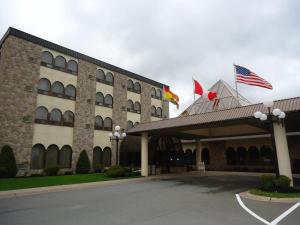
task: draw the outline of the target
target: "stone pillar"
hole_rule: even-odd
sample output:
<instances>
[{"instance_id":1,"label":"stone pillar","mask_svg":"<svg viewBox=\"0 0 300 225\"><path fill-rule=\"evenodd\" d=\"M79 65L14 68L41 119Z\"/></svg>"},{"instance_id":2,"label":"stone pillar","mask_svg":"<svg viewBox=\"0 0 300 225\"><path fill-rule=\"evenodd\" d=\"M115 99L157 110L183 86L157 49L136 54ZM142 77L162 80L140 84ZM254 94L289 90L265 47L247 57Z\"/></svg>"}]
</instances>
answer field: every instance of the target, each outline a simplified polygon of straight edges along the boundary
<instances>
[{"instance_id":1,"label":"stone pillar","mask_svg":"<svg viewBox=\"0 0 300 225\"><path fill-rule=\"evenodd\" d=\"M141 138L141 175L147 177L148 175L148 134L147 132L143 132Z\"/></svg>"},{"instance_id":2,"label":"stone pillar","mask_svg":"<svg viewBox=\"0 0 300 225\"><path fill-rule=\"evenodd\" d=\"M197 170L201 170L203 169L203 165L201 157L202 147L202 143L199 141L197 141L196 144L196 168Z\"/></svg>"},{"instance_id":3,"label":"stone pillar","mask_svg":"<svg viewBox=\"0 0 300 225\"><path fill-rule=\"evenodd\" d=\"M292 180L291 185L292 187L293 185L293 180L291 168L289 152L288 148L287 139L285 128L283 124L279 123L273 123L274 132L274 136L276 148L278 162L279 172L280 175L284 175L288 177Z\"/></svg>"}]
</instances>

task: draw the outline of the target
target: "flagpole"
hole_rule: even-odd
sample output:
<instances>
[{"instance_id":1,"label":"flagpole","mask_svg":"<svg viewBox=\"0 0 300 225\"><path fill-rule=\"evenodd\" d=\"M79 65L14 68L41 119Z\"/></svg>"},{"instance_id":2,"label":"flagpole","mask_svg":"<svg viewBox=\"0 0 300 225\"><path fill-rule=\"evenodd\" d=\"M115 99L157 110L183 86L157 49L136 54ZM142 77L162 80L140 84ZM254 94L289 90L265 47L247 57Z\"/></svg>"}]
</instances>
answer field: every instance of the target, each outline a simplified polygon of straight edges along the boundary
<instances>
[{"instance_id":1,"label":"flagpole","mask_svg":"<svg viewBox=\"0 0 300 225\"><path fill-rule=\"evenodd\" d=\"M233 64L234 72L235 85L236 89L237 97L239 100L239 95L237 86L236 75L236 71L235 64Z\"/></svg>"},{"instance_id":2,"label":"flagpole","mask_svg":"<svg viewBox=\"0 0 300 225\"><path fill-rule=\"evenodd\" d=\"M195 103L195 89L194 78L192 76L193 87L194 101L194 105Z\"/></svg>"}]
</instances>

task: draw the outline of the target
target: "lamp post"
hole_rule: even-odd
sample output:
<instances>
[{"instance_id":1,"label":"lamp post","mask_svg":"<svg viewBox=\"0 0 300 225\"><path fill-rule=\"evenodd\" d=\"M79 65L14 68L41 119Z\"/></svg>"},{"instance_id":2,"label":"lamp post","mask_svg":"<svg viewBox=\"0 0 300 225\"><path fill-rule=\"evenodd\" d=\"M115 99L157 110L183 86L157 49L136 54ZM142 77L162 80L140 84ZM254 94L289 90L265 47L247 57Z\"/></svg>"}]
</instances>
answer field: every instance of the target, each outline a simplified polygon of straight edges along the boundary
<instances>
[{"instance_id":1,"label":"lamp post","mask_svg":"<svg viewBox=\"0 0 300 225\"><path fill-rule=\"evenodd\" d=\"M259 111L255 112L254 115L255 118L260 120L260 121L268 123L269 132L271 133L271 138L272 144L273 150L274 148L273 158L275 162L276 177L278 178L279 176L279 168L278 163L277 152L275 143L274 132L273 122L283 123L286 116L286 114L278 108L273 109L272 114L271 112L271 108L272 108L274 104L273 101L263 102L264 108L265 106L268 110L267 114L263 113Z\"/></svg>"},{"instance_id":2,"label":"lamp post","mask_svg":"<svg viewBox=\"0 0 300 225\"><path fill-rule=\"evenodd\" d=\"M109 135L110 141L111 143L114 139L116 142L116 165L119 165L119 141L124 139L126 138L126 134L125 132L121 132L121 129L119 125L117 125L116 127L115 125L114 132L110 132Z\"/></svg>"}]
</instances>

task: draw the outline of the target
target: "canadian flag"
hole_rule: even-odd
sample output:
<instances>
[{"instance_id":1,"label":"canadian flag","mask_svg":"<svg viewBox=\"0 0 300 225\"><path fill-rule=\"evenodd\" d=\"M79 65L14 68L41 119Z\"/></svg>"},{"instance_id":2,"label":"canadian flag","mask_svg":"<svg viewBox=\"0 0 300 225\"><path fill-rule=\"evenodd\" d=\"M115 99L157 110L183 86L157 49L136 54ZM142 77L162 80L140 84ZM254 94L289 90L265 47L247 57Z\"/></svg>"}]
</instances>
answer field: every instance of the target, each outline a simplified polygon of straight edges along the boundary
<instances>
[{"instance_id":1,"label":"canadian flag","mask_svg":"<svg viewBox=\"0 0 300 225\"><path fill-rule=\"evenodd\" d=\"M213 91L204 91L204 90L199 82L193 79L194 83L194 93L207 98L210 101L212 101L218 97L217 92Z\"/></svg>"}]
</instances>

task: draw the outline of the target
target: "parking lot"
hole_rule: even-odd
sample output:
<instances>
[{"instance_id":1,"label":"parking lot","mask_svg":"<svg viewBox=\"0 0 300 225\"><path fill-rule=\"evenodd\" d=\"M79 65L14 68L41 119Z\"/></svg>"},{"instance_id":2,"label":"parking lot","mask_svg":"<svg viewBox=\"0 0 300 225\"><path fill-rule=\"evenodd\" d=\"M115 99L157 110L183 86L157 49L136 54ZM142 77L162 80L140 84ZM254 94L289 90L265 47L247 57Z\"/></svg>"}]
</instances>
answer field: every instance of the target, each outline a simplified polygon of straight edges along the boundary
<instances>
[{"instance_id":1,"label":"parking lot","mask_svg":"<svg viewBox=\"0 0 300 225\"><path fill-rule=\"evenodd\" d=\"M0 199L0 225L7 225L49 225L78 225L165 225L240 225L246 225L264 224L244 210L237 201L235 194L257 185L258 177L251 176L221 175L200 176L199 174L189 175L184 174L180 176L173 176L151 180L142 180L130 183L78 190L65 191L28 196ZM264 202L242 199L243 203L250 209L266 220L270 222L294 205L294 203L276 203ZM278 223L284 225L299 225L300 217L300 206Z\"/></svg>"}]
</instances>

